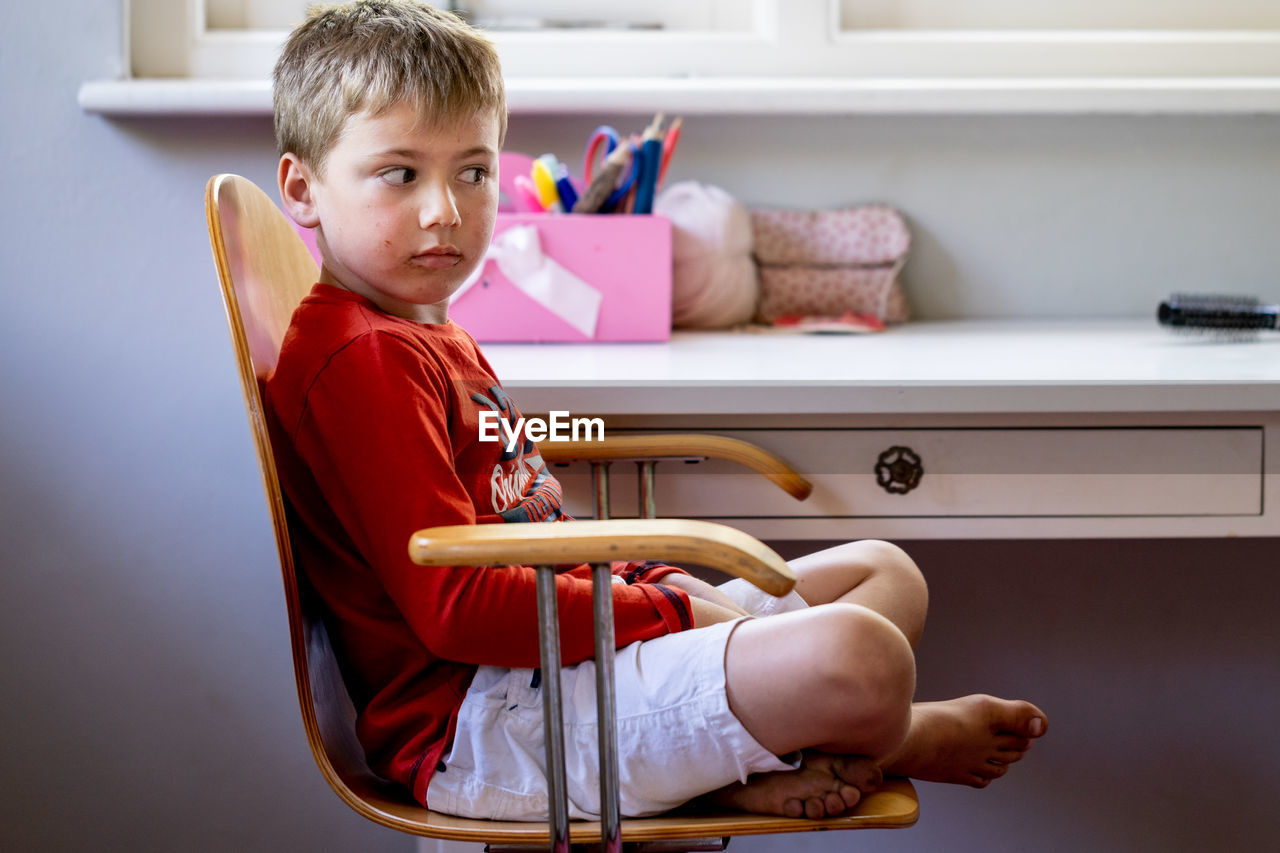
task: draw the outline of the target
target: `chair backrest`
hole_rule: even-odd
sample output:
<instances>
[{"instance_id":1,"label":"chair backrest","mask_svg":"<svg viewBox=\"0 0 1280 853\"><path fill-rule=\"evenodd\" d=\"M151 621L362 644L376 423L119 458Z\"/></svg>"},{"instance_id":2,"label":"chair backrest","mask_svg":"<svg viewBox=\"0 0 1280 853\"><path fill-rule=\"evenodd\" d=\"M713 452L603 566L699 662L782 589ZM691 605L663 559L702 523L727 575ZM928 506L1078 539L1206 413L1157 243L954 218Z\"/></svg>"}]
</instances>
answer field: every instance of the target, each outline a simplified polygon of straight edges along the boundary
<instances>
[{"instance_id":1,"label":"chair backrest","mask_svg":"<svg viewBox=\"0 0 1280 853\"><path fill-rule=\"evenodd\" d=\"M241 176L225 174L211 177L206 189L206 213L210 237L264 488L273 523L287 606L297 688L307 738L317 765L334 791L354 809L377 822L401 827L384 812L397 812L404 799L370 771L354 733L354 712L318 607L308 596L296 573L288 531L288 518L270 442L262 396L264 382L277 363L283 338L293 312L318 278L318 268L309 250L279 207L257 186Z\"/></svg>"}]
</instances>

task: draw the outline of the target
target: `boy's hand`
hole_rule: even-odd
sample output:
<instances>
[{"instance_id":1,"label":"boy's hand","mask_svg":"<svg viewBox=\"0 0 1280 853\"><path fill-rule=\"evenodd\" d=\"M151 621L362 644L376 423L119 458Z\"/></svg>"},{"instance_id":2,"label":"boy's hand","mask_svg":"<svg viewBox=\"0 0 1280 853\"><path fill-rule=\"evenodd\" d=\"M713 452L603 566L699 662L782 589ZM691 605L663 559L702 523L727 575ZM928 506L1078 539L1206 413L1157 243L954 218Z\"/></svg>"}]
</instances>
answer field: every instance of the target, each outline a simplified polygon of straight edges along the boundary
<instances>
[{"instance_id":1,"label":"boy's hand","mask_svg":"<svg viewBox=\"0 0 1280 853\"><path fill-rule=\"evenodd\" d=\"M750 615L731 599L714 586L690 575L671 573L661 578L657 583L681 590L689 594L693 615L694 627L701 627Z\"/></svg>"},{"instance_id":2,"label":"boy's hand","mask_svg":"<svg viewBox=\"0 0 1280 853\"><path fill-rule=\"evenodd\" d=\"M690 602L692 622L692 627L696 629L723 622L731 621L747 614L737 610L732 610L709 602L703 599L690 595Z\"/></svg>"}]
</instances>

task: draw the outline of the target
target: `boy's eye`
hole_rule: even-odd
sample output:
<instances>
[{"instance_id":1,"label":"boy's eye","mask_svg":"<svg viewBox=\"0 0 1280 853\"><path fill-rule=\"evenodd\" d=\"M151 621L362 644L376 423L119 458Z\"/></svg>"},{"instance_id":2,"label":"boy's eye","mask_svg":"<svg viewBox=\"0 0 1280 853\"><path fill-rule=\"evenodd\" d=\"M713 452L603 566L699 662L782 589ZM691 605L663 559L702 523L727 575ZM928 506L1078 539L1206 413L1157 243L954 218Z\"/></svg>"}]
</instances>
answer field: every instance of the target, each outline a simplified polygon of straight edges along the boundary
<instances>
[{"instance_id":1,"label":"boy's eye","mask_svg":"<svg viewBox=\"0 0 1280 853\"><path fill-rule=\"evenodd\" d=\"M489 173L486 168L477 166L466 169L463 173L463 180L468 183L479 184L484 182L487 178Z\"/></svg>"},{"instance_id":2,"label":"boy's eye","mask_svg":"<svg viewBox=\"0 0 1280 853\"><path fill-rule=\"evenodd\" d=\"M398 167L381 172L381 177L389 183L398 185L407 184L413 181L417 174L413 169L405 167Z\"/></svg>"}]
</instances>

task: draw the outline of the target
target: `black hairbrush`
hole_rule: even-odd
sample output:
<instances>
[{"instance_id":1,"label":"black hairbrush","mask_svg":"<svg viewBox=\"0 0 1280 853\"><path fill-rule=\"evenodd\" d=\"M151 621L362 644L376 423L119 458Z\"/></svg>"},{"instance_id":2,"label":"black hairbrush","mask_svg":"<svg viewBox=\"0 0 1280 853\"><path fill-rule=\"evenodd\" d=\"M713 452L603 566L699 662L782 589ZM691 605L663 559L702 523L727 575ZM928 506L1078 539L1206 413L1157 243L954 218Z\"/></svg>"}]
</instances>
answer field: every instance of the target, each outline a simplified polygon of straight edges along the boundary
<instances>
[{"instance_id":1,"label":"black hairbrush","mask_svg":"<svg viewBox=\"0 0 1280 853\"><path fill-rule=\"evenodd\" d=\"M1277 317L1280 312L1280 306L1264 304L1252 297L1212 295L1174 294L1160 304L1156 317L1161 325L1181 329L1218 331L1228 333L1244 333L1277 328Z\"/></svg>"}]
</instances>

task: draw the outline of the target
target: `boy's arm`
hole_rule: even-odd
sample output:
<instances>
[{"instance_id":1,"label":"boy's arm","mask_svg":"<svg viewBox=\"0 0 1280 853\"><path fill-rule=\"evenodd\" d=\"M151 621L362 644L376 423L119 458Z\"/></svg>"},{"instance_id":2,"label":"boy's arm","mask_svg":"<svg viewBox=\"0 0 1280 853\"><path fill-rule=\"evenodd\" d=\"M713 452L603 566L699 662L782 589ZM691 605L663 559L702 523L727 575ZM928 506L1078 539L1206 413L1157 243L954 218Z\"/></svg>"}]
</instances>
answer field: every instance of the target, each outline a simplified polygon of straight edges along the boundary
<instances>
[{"instance_id":1,"label":"boy's arm","mask_svg":"<svg viewBox=\"0 0 1280 853\"><path fill-rule=\"evenodd\" d=\"M729 607L690 595L690 603L694 628L701 628L718 623L730 621L749 615L731 602Z\"/></svg>"},{"instance_id":2,"label":"boy's arm","mask_svg":"<svg viewBox=\"0 0 1280 853\"><path fill-rule=\"evenodd\" d=\"M292 432L295 446L349 537L418 638L437 656L461 662L509 666L537 666L536 573L528 566L497 568L416 566L409 559L406 545L412 532L427 526L475 523L476 513L470 494L455 468L449 429L448 378L439 374L407 343L386 335L364 335L335 355L309 390L306 411ZM694 627L688 595L671 587L619 584L614 587L617 645ZM566 663L588 659L594 655L590 580L565 574L556 579L561 618L561 641Z\"/></svg>"},{"instance_id":3,"label":"boy's arm","mask_svg":"<svg viewBox=\"0 0 1280 853\"><path fill-rule=\"evenodd\" d=\"M662 563L649 562L643 563L615 564L613 573L628 583L659 585L684 592L688 596L692 627L699 628L751 615L736 602L713 585L693 576L683 569ZM568 575L590 579L590 567L585 565L568 570Z\"/></svg>"},{"instance_id":4,"label":"boy's arm","mask_svg":"<svg viewBox=\"0 0 1280 853\"><path fill-rule=\"evenodd\" d=\"M740 605L713 585L686 573L673 573L663 575L656 583L683 591L690 597L691 605L695 608L694 626L699 627L717 622L749 615ZM715 606L715 611L698 606L703 603ZM700 609L702 618L698 619Z\"/></svg>"}]
</instances>

